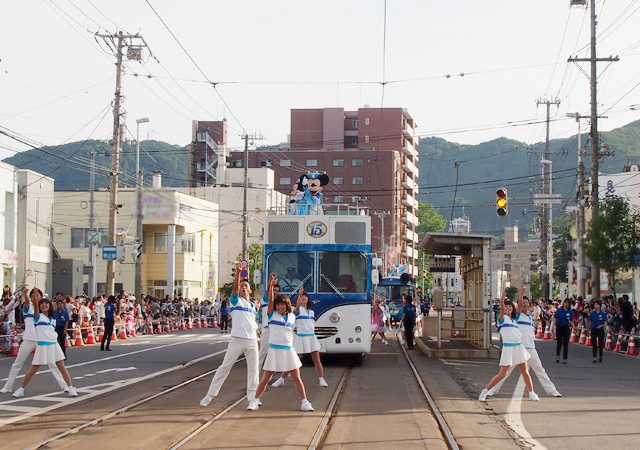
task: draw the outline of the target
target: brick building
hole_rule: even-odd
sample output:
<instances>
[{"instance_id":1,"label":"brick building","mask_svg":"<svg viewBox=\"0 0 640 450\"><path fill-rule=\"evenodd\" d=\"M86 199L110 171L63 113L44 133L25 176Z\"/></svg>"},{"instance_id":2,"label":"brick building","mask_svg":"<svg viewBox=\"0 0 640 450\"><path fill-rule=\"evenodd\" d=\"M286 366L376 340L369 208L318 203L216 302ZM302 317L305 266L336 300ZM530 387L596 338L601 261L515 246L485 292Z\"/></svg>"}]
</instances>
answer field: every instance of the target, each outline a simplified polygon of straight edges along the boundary
<instances>
[{"instance_id":1,"label":"brick building","mask_svg":"<svg viewBox=\"0 0 640 450\"><path fill-rule=\"evenodd\" d=\"M291 131L289 144L275 148L249 152L249 167L269 167L275 171L275 189L288 194L299 176L309 171L326 172L332 179L323 192L325 204L337 203L359 208L368 208L373 217L372 224L373 231L372 244L375 251L386 256L387 267L405 263L405 271L417 275L416 267L418 235L415 230L419 222L417 217L418 199L417 139L414 135L415 121L404 108L361 108L356 111L346 111L342 108L325 108L321 109L295 109L291 111ZM243 167L243 152L231 152L228 161L232 167Z\"/></svg>"}]
</instances>

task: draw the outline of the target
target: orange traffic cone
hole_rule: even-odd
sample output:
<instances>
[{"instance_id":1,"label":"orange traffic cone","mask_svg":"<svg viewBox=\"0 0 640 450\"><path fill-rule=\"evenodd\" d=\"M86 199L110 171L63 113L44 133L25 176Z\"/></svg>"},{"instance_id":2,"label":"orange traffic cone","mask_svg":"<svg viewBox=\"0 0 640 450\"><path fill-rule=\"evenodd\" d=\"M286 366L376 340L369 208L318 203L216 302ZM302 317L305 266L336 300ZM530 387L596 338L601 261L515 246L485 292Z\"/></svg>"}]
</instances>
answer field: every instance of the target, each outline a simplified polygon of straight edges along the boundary
<instances>
[{"instance_id":1,"label":"orange traffic cone","mask_svg":"<svg viewBox=\"0 0 640 450\"><path fill-rule=\"evenodd\" d=\"M613 350L613 343L611 333L608 329L607 331L607 335L605 343L605 350L609 351Z\"/></svg>"},{"instance_id":2,"label":"orange traffic cone","mask_svg":"<svg viewBox=\"0 0 640 450\"><path fill-rule=\"evenodd\" d=\"M575 328L573 328L571 334L570 338L569 343L574 343L578 342ZM584 330L583 332L583 337L584 335Z\"/></svg>"},{"instance_id":3,"label":"orange traffic cone","mask_svg":"<svg viewBox=\"0 0 640 450\"><path fill-rule=\"evenodd\" d=\"M92 325L89 325L87 333L87 339L86 343L87 345L96 343Z\"/></svg>"},{"instance_id":4,"label":"orange traffic cone","mask_svg":"<svg viewBox=\"0 0 640 450\"><path fill-rule=\"evenodd\" d=\"M195 318L194 323L194 327L195 329L199 329L201 328L199 319L197 318Z\"/></svg>"},{"instance_id":5,"label":"orange traffic cone","mask_svg":"<svg viewBox=\"0 0 640 450\"><path fill-rule=\"evenodd\" d=\"M101 324L99 330L98 338L98 342L102 343L104 336L104 326L105 325Z\"/></svg>"},{"instance_id":6,"label":"orange traffic cone","mask_svg":"<svg viewBox=\"0 0 640 450\"><path fill-rule=\"evenodd\" d=\"M9 356L12 357L17 357L20 345L20 344L18 340L18 336L14 334L11 338L11 343Z\"/></svg>"},{"instance_id":7,"label":"orange traffic cone","mask_svg":"<svg viewBox=\"0 0 640 450\"><path fill-rule=\"evenodd\" d=\"M590 347L592 346L592 341L591 332L589 331L587 335L587 337L586 341L584 345Z\"/></svg>"},{"instance_id":8,"label":"orange traffic cone","mask_svg":"<svg viewBox=\"0 0 640 450\"><path fill-rule=\"evenodd\" d=\"M629 337L627 352L626 351L626 355L633 356L637 356L638 354L636 350L635 339L634 335Z\"/></svg>"},{"instance_id":9,"label":"orange traffic cone","mask_svg":"<svg viewBox=\"0 0 640 450\"><path fill-rule=\"evenodd\" d=\"M161 319L159 320L157 324L157 329L156 334L163 334L162 328L163 328Z\"/></svg>"},{"instance_id":10,"label":"orange traffic cone","mask_svg":"<svg viewBox=\"0 0 640 450\"><path fill-rule=\"evenodd\" d=\"M113 332L112 330L112 335L111 340L114 341L118 339L116 331L114 326Z\"/></svg>"},{"instance_id":11,"label":"orange traffic cone","mask_svg":"<svg viewBox=\"0 0 640 450\"><path fill-rule=\"evenodd\" d=\"M73 345L75 347L80 347L85 345L83 341L81 331L79 326L77 327L76 328L75 341Z\"/></svg>"},{"instance_id":12,"label":"orange traffic cone","mask_svg":"<svg viewBox=\"0 0 640 450\"><path fill-rule=\"evenodd\" d=\"M132 327L131 326L130 337L137 337L136 334L137 323L136 325L135 321Z\"/></svg>"},{"instance_id":13,"label":"orange traffic cone","mask_svg":"<svg viewBox=\"0 0 640 450\"><path fill-rule=\"evenodd\" d=\"M170 333L171 331L171 329L169 321L167 320L165 323L165 327L164 332L166 333Z\"/></svg>"},{"instance_id":14,"label":"orange traffic cone","mask_svg":"<svg viewBox=\"0 0 640 450\"><path fill-rule=\"evenodd\" d=\"M182 318L181 319L180 326L180 330L184 330L186 329L186 325L184 317Z\"/></svg>"},{"instance_id":15,"label":"orange traffic cone","mask_svg":"<svg viewBox=\"0 0 640 450\"><path fill-rule=\"evenodd\" d=\"M123 340L127 339L126 328L125 330L126 325L123 323L120 329L120 332L119 339Z\"/></svg>"},{"instance_id":16,"label":"orange traffic cone","mask_svg":"<svg viewBox=\"0 0 640 450\"><path fill-rule=\"evenodd\" d=\"M550 327L549 323L547 323L544 334L543 339L546 340L551 340Z\"/></svg>"},{"instance_id":17,"label":"orange traffic cone","mask_svg":"<svg viewBox=\"0 0 640 450\"><path fill-rule=\"evenodd\" d=\"M616 345L613 351L617 353L620 353L622 349L621 346L621 336L619 336L617 340Z\"/></svg>"},{"instance_id":18,"label":"orange traffic cone","mask_svg":"<svg viewBox=\"0 0 640 450\"><path fill-rule=\"evenodd\" d=\"M578 344L584 345L586 341L586 330L583 328L581 332L581 333Z\"/></svg>"},{"instance_id":19,"label":"orange traffic cone","mask_svg":"<svg viewBox=\"0 0 640 450\"><path fill-rule=\"evenodd\" d=\"M208 318L206 316L202 316L203 326L203 328L209 328Z\"/></svg>"},{"instance_id":20,"label":"orange traffic cone","mask_svg":"<svg viewBox=\"0 0 640 450\"><path fill-rule=\"evenodd\" d=\"M65 347L66 349L71 348L71 345L70 340L68 334L65 333Z\"/></svg>"},{"instance_id":21,"label":"orange traffic cone","mask_svg":"<svg viewBox=\"0 0 640 450\"><path fill-rule=\"evenodd\" d=\"M542 322L541 319L538 323L537 332L535 336L537 338L543 338L543 331L542 326Z\"/></svg>"},{"instance_id":22,"label":"orange traffic cone","mask_svg":"<svg viewBox=\"0 0 640 450\"><path fill-rule=\"evenodd\" d=\"M218 325L217 315L214 314L212 318L212 328L216 328L220 327Z\"/></svg>"},{"instance_id":23,"label":"orange traffic cone","mask_svg":"<svg viewBox=\"0 0 640 450\"><path fill-rule=\"evenodd\" d=\"M193 322L191 317L189 317L187 323L187 329L193 329Z\"/></svg>"}]
</instances>

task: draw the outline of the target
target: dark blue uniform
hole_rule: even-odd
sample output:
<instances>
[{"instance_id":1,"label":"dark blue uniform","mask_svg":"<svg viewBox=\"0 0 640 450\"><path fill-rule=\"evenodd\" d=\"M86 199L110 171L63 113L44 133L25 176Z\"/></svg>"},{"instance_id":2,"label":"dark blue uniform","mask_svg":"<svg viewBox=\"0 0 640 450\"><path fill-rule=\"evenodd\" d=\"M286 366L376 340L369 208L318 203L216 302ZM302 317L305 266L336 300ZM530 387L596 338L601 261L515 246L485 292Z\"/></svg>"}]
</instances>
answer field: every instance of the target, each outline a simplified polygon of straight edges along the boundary
<instances>
[{"instance_id":1,"label":"dark blue uniform","mask_svg":"<svg viewBox=\"0 0 640 450\"><path fill-rule=\"evenodd\" d=\"M104 322L105 328L104 335L101 344L101 350L105 350L105 343L106 345L106 350L110 351L109 347L114 328L116 308L117 308L115 303L106 302L105 307L105 318Z\"/></svg>"},{"instance_id":2,"label":"dark blue uniform","mask_svg":"<svg viewBox=\"0 0 640 450\"><path fill-rule=\"evenodd\" d=\"M56 323L56 327L57 339L60 346L66 358L66 351L65 338L66 340L65 329L66 324L70 319L69 314L67 310L63 308L62 311L55 310L54 314L54 318Z\"/></svg>"},{"instance_id":3,"label":"dark blue uniform","mask_svg":"<svg viewBox=\"0 0 640 450\"><path fill-rule=\"evenodd\" d=\"M595 364L598 348L599 350L599 361L602 362L603 353L605 344L605 327L607 324L607 316L603 311L597 312L595 310L590 313L589 319L591 323L592 352L593 356L593 361Z\"/></svg>"},{"instance_id":4,"label":"dark blue uniform","mask_svg":"<svg viewBox=\"0 0 640 450\"><path fill-rule=\"evenodd\" d=\"M562 306L556 310L554 317L556 320L556 338L557 344L556 351L557 361L558 363L561 347L563 351L563 361L565 364L568 356L568 347L570 336L570 327L573 320L573 311L570 309L565 310Z\"/></svg>"},{"instance_id":5,"label":"dark blue uniform","mask_svg":"<svg viewBox=\"0 0 640 450\"><path fill-rule=\"evenodd\" d=\"M414 338L413 334L415 325L416 313L416 308L413 304L409 303L403 306L402 310L403 318L403 322L407 344L408 349L414 349Z\"/></svg>"}]
</instances>

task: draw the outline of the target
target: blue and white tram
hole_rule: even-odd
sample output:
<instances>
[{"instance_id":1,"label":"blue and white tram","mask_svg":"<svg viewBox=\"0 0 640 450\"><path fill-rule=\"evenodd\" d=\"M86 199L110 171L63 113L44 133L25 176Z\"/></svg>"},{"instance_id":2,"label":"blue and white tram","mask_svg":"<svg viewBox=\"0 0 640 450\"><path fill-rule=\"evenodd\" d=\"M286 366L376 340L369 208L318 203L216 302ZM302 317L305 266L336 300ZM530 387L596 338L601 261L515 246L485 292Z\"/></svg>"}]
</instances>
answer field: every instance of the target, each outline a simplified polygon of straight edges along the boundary
<instances>
[{"instance_id":1,"label":"blue and white tram","mask_svg":"<svg viewBox=\"0 0 640 450\"><path fill-rule=\"evenodd\" d=\"M321 345L321 351L329 353L349 353L357 355L356 362L371 349L371 288L372 272L370 216L361 215L268 215L266 219L263 267L263 278L265 283L270 272L275 271L282 293L290 295L293 302L302 287L309 293L316 320L316 334Z\"/></svg>"}]
</instances>

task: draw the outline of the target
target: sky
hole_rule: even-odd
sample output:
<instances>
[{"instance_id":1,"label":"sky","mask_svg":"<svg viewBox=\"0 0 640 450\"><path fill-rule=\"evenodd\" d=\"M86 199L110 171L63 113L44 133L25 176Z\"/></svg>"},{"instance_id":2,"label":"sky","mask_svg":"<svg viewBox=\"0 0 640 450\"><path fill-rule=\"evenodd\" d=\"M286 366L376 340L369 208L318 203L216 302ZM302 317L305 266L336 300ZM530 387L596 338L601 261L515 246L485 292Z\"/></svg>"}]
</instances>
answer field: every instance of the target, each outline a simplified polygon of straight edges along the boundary
<instances>
[{"instance_id":1,"label":"sky","mask_svg":"<svg viewBox=\"0 0 640 450\"><path fill-rule=\"evenodd\" d=\"M531 2L512 0L321 0L226 1L210 0L33 0L4 2L0 26L0 160L35 146L56 145L88 139L111 139L113 124L112 106L116 75L114 47L94 34L139 33L149 47L142 62L126 61L122 87L128 139L136 138L136 119L148 117L151 121L140 125L140 139L153 139L183 146L191 141L191 120L228 120L230 149L243 148L242 134L262 135L255 145L274 145L288 140L291 108L342 107L349 111L362 107L404 107L415 118L418 137L436 137L471 145L503 136L530 144L544 141L546 108L536 100L560 100L559 107L552 106L551 139L576 135L578 125L566 113L589 114L589 63L568 63L569 56L589 57L589 9L569 6L569 0L538 0ZM600 130L608 131L640 118L640 0L600 0L595 3L598 16L598 57L620 56L620 62L599 63L598 100Z\"/></svg>"}]
</instances>

